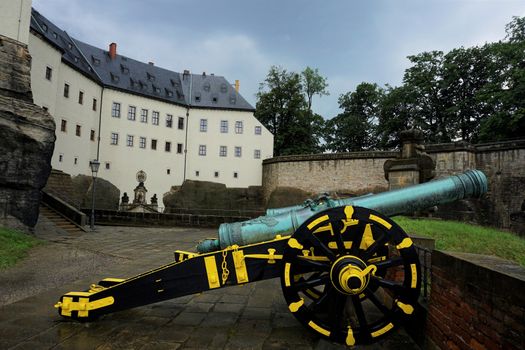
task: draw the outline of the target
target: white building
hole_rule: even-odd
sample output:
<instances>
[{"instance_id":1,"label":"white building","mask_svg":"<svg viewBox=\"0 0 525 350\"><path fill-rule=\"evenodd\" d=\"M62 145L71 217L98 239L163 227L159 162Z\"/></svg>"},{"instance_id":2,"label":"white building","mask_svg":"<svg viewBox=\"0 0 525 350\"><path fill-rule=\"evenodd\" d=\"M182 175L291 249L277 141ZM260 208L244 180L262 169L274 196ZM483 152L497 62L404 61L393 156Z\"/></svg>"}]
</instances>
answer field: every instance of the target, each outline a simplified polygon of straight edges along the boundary
<instances>
[{"instance_id":1,"label":"white building","mask_svg":"<svg viewBox=\"0 0 525 350\"><path fill-rule=\"evenodd\" d=\"M28 0L3 2L1 9L10 16L20 16L21 21L2 21L0 34L10 36L27 44L32 58L31 79L34 102L49 111L57 124L55 149L52 160L52 167L73 175L81 174L90 175L89 161L98 158L101 164L98 176L109 181L130 195L137 184L135 175L140 169L147 173L148 197L156 193L159 198L174 185L181 185L185 179L212 181L222 183L229 187L243 187L262 184L262 160L273 156L273 136L253 115L254 109L224 77L208 74L191 74L186 70L181 73L171 71L118 54L116 44L110 44L107 51L74 39L32 8L30 15L29 36L19 28L27 24L31 6Z\"/></svg>"}]
</instances>

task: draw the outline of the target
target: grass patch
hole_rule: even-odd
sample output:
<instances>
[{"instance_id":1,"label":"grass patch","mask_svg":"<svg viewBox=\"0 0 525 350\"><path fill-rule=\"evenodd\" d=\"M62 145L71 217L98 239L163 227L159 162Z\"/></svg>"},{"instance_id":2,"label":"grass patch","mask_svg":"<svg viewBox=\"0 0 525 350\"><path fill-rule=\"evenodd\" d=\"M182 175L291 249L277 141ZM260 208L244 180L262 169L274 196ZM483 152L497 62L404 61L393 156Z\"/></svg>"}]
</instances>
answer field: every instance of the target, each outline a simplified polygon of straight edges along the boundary
<instances>
[{"instance_id":1,"label":"grass patch","mask_svg":"<svg viewBox=\"0 0 525 350\"><path fill-rule=\"evenodd\" d=\"M0 269L4 269L15 264L19 260L26 256L29 249L43 242L27 234L11 229L0 227Z\"/></svg>"},{"instance_id":2,"label":"grass patch","mask_svg":"<svg viewBox=\"0 0 525 350\"><path fill-rule=\"evenodd\" d=\"M510 233L502 231L492 228L452 221L428 219L417 219L405 217L395 217L394 219L407 233L432 238L436 240L436 249L489 255L493 255L516 262L525 268L525 239L519 237Z\"/></svg>"}]
</instances>

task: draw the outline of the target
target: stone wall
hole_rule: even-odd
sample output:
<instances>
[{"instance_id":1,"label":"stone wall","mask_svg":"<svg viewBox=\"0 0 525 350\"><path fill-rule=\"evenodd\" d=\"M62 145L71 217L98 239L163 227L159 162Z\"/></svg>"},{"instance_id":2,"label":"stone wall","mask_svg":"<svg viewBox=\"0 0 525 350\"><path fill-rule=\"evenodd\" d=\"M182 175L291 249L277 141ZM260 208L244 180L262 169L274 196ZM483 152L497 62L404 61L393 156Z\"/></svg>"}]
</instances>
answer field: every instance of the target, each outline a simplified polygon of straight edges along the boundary
<instances>
[{"instance_id":1,"label":"stone wall","mask_svg":"<svg viewBox=\"0 0 525 350\"><path fill-rule=\"evenodd\" d=\"M385 178L383 170L384 161L397 157L398 152L353 152L349 153L342 153L294 156L284 156L263 160L263 195L266 201L277 187L293 187L314 194L325 192L336 192L342 194L361 194L384 191L388 189L388 183Z\"/></svg>"},{"instance_id":2,"label":"stone wall","mask_svg":"<svg viewBox=\"0 0 525 350\"><path fill-rule=\"evenodd\" d=\"M525 269L508 261L496 257L462 253L450 253L434 251L432 255L432 289L429 303L426 330L428 348L451 349L523 349L525 345L525 276Z\"/></svg>"},{"instance_id":3,"label":"stone wall","mask_svg":"<svg viewBox=\"0 0 525 350\"><path fill-rule=\"evenodd\" d=\"M40 196L40 189L45 185L51 169L50 163L55 141L55 125L52 117L41 108L33 104L30 83L30 73L31 59L26 45L0 35L0 190L0 225L26 230L31 230L38 220Z\"/></svg>"}]
</instances>

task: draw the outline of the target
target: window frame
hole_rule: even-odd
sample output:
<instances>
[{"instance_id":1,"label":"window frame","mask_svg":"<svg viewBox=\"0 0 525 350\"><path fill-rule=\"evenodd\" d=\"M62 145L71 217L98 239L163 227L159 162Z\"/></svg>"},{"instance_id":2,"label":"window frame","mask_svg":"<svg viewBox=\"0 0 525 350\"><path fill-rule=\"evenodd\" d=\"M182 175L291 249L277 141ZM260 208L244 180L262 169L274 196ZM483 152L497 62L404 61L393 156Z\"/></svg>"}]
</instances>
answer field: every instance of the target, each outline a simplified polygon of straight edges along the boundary
<instances>
[{"instance_id":1,"label":"window frame","mask_svg":"<svg viewBox=\"0 0 525 350\"><path fill-rule=\"evenodd\" d=\"M178 117L178 129L180 130L184 130L184 118L182 117Z\"/></svg>"},{"instance_id":2,"label":"window frame","mask_svg":"<svg viewBox=\"0 0 525 350\"><path fill-rule=\"evenodd\" d=\"M69 98L70 86L70 84L68 83L64 83L63 92L63 97L65 98Z\"/></svg>"},{"instance_id":3,"label":"window frame","mask_svg":"<svg viewBox=\"0 0 525 350\"><path fill-rule=\"evenodd\" d=\"M141 111L141 123L148 123L148 118L149 110L147 109L142 108Z\"/></svg>"},{"instance_id":4,"label":"window frame","mask_svg":"<svg viewBox=\"0 0 525 350\"><path fill-rule=\"evenodd\" d=\"M227 157L227 146L222 145L220 146L219 147L219 156L222 157Z\"/></svg>"},{"instance_id":5,"label":"window frame","mask_svg":"<svg viewBox=\"0 0 525 350\"><path fill-rule=\"evenodd\" d=\"M207 132L208 126L208 119L204 118L201 118L200 120L200 124L199 131L202 132Z\"/></svg>"},{"instance_id":6,"label":"window frame","mask_svg":"<svg viewBox=\"0 0 525 350\"><path fill-rule=\"evenodd\" d=\"M228 133L229 125L228 120L221 120L220 123L220 132L223 133Z\"/></svg>"},{"instance_id":7,"label":"window frame","mask_svg":"<svg viewBox=\"0 0 525 350\"><path fill-rule=\"evenodd\" d=\"M171 152L171 141L165 141L165 152Z\"/></svg>"},{"instance_id":8,"label":"window frame","mask_svg":"<svg viewBox=\"0 0 525 350\"><path fill-rule=\"evenodd\" d=\"M75 134L76 136L81 137L81 125L77 124L76 123Z\"/></svg>"},{"instance_id":9,"label":"window frame","mask_svg":"<svg viewBox=\"0 0 525 350\"><path fill-rule=\"evenodd\" d=\"M159 140L155 139L151 139L151 143L150 145L152 150L157 150L157 144L158 142L157 141Z\"/></svg>"},{"instance_id":10,"label":"window frame","mask_svg":"<svg viewBox=\"0 0 525 350\"><path fill-rule=\"evenodd\" d=\"M243 121L236 121L235 124L235 133L238 134L243 134L244 124L243 126Z\"/></svg>"},{"instance_id":11,"label":"window frame","mask_svg":"<svg viewBox=\"0 0 525 350\"><path fill-rule=\"evenodd\" d=\"M115 132L111 132L110 137L110 145L118 145L119 139L119 134Z\"/></svg>"},{"instance_id":12,"label":"window frame","mask_svg":"<svg viewBox=\"0 0 525 350\"><path fill-rule=\"evenodd\" d=\"M242 146L235 146L234 151L235 158L236 157L241 158L242 156Z\"/></svg>"},{"instance_id":13,"label":"window frame","mask_svg":"<svg viewBox=\"0 0 525 350\"><path fill-rule=\"evenodd\" d=\"M126 146L129 147L134 147L134 135L130 135L128 134L126 138Z\"/></svg>"},{"instance_id":14,"label":"window frame","mask_svg":"<svg viewBox=\"0 0 525 350\"><path fill-rule=\"evenodd\" d=\"M158 126L159 124L160 112L156 111L152 111L152 125L156 125Z\"/></svg>"},{"instance_id":15,"label":"window frame","mask_svg":"<svg viewBox=\"0 0 525 350\"><path fill-rule=\"evenodd\" d=\"M131 121L135 121L136 119L136 106L129 105L128 108L128 115L127 119Z\"/></svg>"},{"instance_id":16,"label":"window frame","mask_svg":"<svg viewBox=\"0 0 525 350\"><path fill-rule=\"evenodd\" d=\"M262 127L260 126L255 126L254 134L257 135L262 135Z\"/></svg>"},{"instance_id":17,"label":"window frame","mask_svg":"<svg viewBox=\"0 0 525 350\"><path fill-rule=\"evenodd\" d=\"M120 118L121 116L121 103L119 102L113 102L112 105L112 109L111 116L114 118Z\"/></svg>"},{"instance_id":18,"label":"window frame","mask_svg":"<svg viewBox=\"0 0 525 350\"><path fill-rule=\"evenodd\" d=\"M84 91L80 90L79 89L78 99L78 103L81 105L83 105L84 97Z\"/></svg>"},{"instance_id":19,"label":"window frame","mask_svg":"<svg viewBox=\"0 0 525 350\"><path fill-rule=\"evenodd\" d=\"M207 145L199 145L198 155L201 156L206 156L207 151L206 146Z\"/></svg>"},{"instance_id":20,"label":"window frame","mask_svg":"<svg viewBox=\"0 0 525 350\"><path fill-rule=\"evenodd\" d=\"M173 127L173 115L171 114L166 114L166 127L171 128Z\"/></svg>"},{"instance_id":21,"label":"window frame","mask_svg":"<svg viewBox=\"0 0 525 350\"><path fill-rule=\"evenodd\" d=\"M46 80L51 81L52 81L53 69L52 67L46 66L45 77Z\"/></svg>"},{"instance_id":22,"label":"window frame","mask_svg":"<svg viewBox=\"0 0 525 350\"><path fill-rule=\"evenodd\" d=\"M145 149L147 144L147 140L146 137L140 136L139 137L139 148L144 149Z\"/></svg>"}]
</instances>

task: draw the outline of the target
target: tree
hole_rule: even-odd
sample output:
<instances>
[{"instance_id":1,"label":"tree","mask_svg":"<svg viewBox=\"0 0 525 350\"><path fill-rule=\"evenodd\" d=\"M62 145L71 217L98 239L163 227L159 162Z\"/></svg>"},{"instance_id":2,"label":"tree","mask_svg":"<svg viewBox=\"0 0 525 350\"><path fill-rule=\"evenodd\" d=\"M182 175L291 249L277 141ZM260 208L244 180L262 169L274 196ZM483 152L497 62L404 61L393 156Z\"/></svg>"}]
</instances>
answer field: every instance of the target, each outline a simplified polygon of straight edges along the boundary
<instances>
[{"instance_id":1,"label":"tree","mask_svg":"<svg viewBox=\"0 0 525 350\"><path fill-rule=\"evenodd\" d=\"M339 101L339 105L344 111L327 122L326 129L326 138L327 148L333 151L339 152L358 151L369 149L374 145L374 124L377 123L380 102L385 92L375 84L363 82L357 86L355 92L349 92L340 96Z\"/></svg>"},{"instance_id":2,"label":"tree","mask_svg":"<svg viewBox=\"0 0 525 350\"><path fill-rule=\"evenodd\" d=\"M314 153L319 150L319 142L315 127L319 122L319 118L308 110L299 73L288 72L282 67L272 66L264 82L260 84L260 88L257 97L255 117L269 129L274 134L274 155L280 155Z\"/></svg>"},{"instance_id":3,"label":"tree","mask_svg":"<svg viewBox=\"0 0 525 350\"><path fill-rule=\"evenodd\" d=\"M307 66L301 74L304 92L306 96L307 102L307 107L308 111L311 111L313 95L317 95L321 96L326 95L330 95L326 89L328 86L328 84L325 77L322 77L319 73L317 68L313 69Z\"/></svg>"},{"instance_id":4,"label":"tree","mask_svg":"<svg viewBox=\"0 0 525 350\"><path fill-rule=\"evenodd\" d=\"M391 87L387 85L383 97L380 102L379 109L379 119L376 128L376 148L381 149L393 149L399 147L399 132L414 127L415 124L413 116L414 114L412 110L414 106L410 101L407 88L403 86L399 87Z\"/></svg>"}]
</instances>

